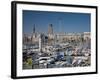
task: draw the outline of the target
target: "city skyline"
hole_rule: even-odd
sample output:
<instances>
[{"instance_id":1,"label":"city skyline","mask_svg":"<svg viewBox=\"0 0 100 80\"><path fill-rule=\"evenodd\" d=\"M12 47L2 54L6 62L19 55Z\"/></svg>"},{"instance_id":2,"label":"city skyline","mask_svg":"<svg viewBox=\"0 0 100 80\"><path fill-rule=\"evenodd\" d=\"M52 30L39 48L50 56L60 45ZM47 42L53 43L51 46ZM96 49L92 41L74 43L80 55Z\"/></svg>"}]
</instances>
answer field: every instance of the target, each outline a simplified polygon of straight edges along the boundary
<instances>
[{"instance_id":1,"label":"city skyline","mask_svg":"<svg viewBox=\"0 0 100 80\"><path fill-rule=\"evenodd\" d=\"M33 11L23 10L23 33L28 33L28 34L32 33L32 29L33 29L35 23L35 26L36 32L43 32L48 33L48 28L49 24L52 24L53 25L53 29L54 33L65 32L70 32L68 33L73 32L78 32L76 33L83 32L90 32L90 22L91 18L90 20L91 15L86 13L77 13L61 12L55 12L39 11Z\"/></svg>"}]
</instances>

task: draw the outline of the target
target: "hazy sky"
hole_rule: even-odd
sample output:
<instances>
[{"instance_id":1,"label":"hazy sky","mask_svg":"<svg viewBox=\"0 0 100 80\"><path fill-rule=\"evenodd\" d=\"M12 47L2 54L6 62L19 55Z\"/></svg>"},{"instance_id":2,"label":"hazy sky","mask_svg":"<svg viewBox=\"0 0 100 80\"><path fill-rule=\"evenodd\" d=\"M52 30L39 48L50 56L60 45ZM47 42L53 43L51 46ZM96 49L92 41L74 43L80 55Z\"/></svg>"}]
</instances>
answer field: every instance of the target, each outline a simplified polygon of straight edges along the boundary
<instances>
[{"instance_id":1,"label":"hazy sky","mask_svg":"<svg viewBox=\"0 0 100 80\"><path fill-rule=\"evenodd\" d=\"M47 32L48 30L48 26L49 24L53 24L53 29L55 33L62 32L90 32L90 20L91 16L90 14L82 13L76 13L60 12L54 12L38 11L33 11L23 10L23 32L26 33L31 33L32 31L32 29L35 23L36 27L36 32Z\"/></svg>"}]
</instances>

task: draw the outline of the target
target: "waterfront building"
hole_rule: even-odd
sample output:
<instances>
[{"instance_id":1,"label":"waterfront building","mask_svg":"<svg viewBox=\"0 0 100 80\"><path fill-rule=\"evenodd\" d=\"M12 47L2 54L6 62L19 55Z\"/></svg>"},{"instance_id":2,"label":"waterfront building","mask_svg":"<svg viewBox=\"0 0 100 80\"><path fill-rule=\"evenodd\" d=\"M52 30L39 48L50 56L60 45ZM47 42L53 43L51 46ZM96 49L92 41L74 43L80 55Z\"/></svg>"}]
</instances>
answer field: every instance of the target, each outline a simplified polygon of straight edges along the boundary
<instances>
[{"instance_id":1,"label":"waterfront building","mask_svg":"<svg viewBox=\"0 0 100 80\"><path fill-rule=\"evenodd\" d=\"M91 39L91 35L90 32L84 32L84 40L90 40Z\"/></svg>"}]
</instances>

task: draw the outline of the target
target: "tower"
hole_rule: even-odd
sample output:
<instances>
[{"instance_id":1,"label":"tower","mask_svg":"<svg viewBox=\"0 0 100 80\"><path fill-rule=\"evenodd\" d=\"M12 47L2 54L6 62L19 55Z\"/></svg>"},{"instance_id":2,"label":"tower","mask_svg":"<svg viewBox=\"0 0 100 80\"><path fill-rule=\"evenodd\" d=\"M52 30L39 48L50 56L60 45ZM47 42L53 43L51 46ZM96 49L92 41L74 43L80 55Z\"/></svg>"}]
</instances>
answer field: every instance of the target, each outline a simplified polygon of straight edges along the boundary
<instances>
[{"instance_id":1,"label":"tower","mask_svg":"<svg viewBox=\"0 0 100 80\"><path fill-rule=\"evenodd\" d=\"M36 36L37 37L35 30L35 25L34 23L32 30L31 41L33 44L36 40Z\"/></svg>"},{"instance_id":2,"label":"tower","mask_svg":"<svg viewBox=\"0 0 100 80\"><path fill-rule=\"evenodd\" d=\"M35 33L35 25L34 23L33 29L33 33Z\"/></svg>"},{"instance_id":3,"label":"tower","mask_svg":"<svg viewBox=\"0 0 100 80\"><path fill-rule=\"evenodd\" d=\"M42 34L40 34L39 37L39 50L41 53L42 49Z\"/></svg>"}]
</instances>

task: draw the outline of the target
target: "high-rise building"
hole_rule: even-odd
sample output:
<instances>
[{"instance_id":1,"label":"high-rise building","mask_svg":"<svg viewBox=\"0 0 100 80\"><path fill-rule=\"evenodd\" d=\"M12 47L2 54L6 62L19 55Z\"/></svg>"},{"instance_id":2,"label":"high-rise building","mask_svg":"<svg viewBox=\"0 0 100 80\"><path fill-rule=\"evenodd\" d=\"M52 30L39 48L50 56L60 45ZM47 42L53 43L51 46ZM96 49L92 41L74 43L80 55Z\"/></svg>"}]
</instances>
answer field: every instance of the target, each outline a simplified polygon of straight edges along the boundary
<instances>
[{"instance_id":1,"label":"high-rise building","mask_svg":"<svg viewBox=\"0 0 100 80\"><path fill-rule=\"evenodd\" d=\"M51 24L49 24L48 30L48 34L53 34L53 25Z\"/></svg>"}]
</instances>

